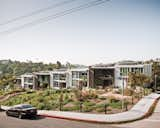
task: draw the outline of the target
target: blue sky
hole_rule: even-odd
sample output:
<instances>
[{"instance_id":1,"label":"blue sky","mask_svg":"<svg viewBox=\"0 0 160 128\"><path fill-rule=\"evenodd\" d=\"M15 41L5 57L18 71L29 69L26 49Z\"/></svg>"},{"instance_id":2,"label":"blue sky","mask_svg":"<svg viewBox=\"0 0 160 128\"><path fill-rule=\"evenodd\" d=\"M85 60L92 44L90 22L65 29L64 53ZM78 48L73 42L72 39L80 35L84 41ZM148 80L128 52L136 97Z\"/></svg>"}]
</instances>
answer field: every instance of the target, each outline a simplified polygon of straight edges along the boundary
<instances>
[{"instance_id":1,"label":"blue sky","mask_svg":"<svg viewBox=\"0 0 160 128\"><path fill-rule=\"evenodd\" d=\"M111 0L109 2L78 12L53 20L28 28L23 29L7 35L0 35L0 59L9 59L25 61L27 60L49 62L55 62L58 60L64 63L68 61L71 63L76 63L89 65L99 63L107 63L126 59L129 60L143 60L160 57L160 9L160 0ZM61 1L66 1L64 0L0 0L0 24L15 17L24 15L39 9L47 7ZM54 14L90 1L95 1L93 0L75 0L75 1L67 5L57 8L52 9L42 13L39 15L27 18L17 22L1 26L0 27L0 33L6 30L43 17Z\"/></svg>"}]
</instances>

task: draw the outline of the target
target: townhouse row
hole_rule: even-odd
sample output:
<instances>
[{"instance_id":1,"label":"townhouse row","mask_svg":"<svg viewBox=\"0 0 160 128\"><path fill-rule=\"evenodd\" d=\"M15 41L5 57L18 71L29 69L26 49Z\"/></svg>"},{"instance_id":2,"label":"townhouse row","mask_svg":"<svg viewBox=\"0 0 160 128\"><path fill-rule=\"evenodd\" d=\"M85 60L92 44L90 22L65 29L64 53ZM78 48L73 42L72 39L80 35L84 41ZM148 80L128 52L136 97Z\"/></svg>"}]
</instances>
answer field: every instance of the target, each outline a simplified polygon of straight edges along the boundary
<instances>
[{"instance_id":1,"label":"townhouse row","mask_svg":"<svg viewBox=\"0 0 160 128\"><path fill-rule=\"evenodd\" d=\"M27 73L23 75L18 79L17 78L17 83L23 88L29 88L33 89L44 88L53 88L57 89L64 88L75 88L79 87L104 88L111 86L118 87L127 86L128 82L128 76L130 72L136 72L144 74L148 76L152 76L152 64L144 64L139 62L129 61L122 61L124 62L120 62L112 64L108 64L106 65L102 64L91 66L86 68L68 69L59 69L52 71L41 72Z\"/></svg>"}]
</instances>

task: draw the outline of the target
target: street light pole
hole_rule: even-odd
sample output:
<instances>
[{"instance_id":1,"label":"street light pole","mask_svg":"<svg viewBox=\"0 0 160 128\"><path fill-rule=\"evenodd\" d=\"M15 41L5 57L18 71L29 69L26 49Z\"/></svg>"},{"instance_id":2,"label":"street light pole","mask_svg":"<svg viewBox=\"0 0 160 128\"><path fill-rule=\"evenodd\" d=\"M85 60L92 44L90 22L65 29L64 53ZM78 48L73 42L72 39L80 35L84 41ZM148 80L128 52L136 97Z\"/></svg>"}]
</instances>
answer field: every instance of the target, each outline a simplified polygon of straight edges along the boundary
<instances>
[{"instance_id":1,"label":"street light pole","mask_svg":"<svg viewBox=\"0 0 160 128\"><path fill-rule=\"evenodd\" d=\"M122 112L124 108L124 78L122 78Z\"/></svg>"},{"instance_id":2,"label":"street light pole","mask_svg":"<svg viewBox=\"0 0 160 128\"><path fill-rule=\"evenodd\" d=\"M157 75L155 73L155 91L156 93L157 85Z\"/></svg>"}]
</instances>

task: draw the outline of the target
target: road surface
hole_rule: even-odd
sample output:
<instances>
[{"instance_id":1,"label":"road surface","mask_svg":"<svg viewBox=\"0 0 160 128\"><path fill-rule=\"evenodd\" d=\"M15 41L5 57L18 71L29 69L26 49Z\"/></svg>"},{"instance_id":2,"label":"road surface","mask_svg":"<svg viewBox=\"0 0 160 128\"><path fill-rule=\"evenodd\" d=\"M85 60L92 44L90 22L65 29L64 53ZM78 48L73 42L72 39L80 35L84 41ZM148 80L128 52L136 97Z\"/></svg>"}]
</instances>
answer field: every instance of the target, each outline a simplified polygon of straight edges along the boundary
<instances>
[{"instance_id":1,"label":"road surface","mask_svg":"<svg viewBox=\"0 0 160 128\"><path fill-rule=\"evenodd\" d=\"M98 124L87 123L83 122L79 122L67 120L53 118L49 118L39 117L36 119L20 119L13 117L9 117L5 115L5 112L0 112L0 128L160 128L160 99L159 102L158 102L154 112L151 116L145 119L137 121L130 123L120 124L116 125Z\"/></svg>"},{"instance_id":2,"label":"road surface","mask_svg":"<svg viewBox=\"0 0 160 128\"><path fill-rule=\"evenodd\" d=\"M94 124L90 123L80 122L65 120L61 119L49 118L38 117L38 119L19 119L14 117L10 117L9 115L9 117L5 115L5 112L0 112L0 128L116 128L115 126L111 126L106 124Z\"/></svg>"}]
</instances>

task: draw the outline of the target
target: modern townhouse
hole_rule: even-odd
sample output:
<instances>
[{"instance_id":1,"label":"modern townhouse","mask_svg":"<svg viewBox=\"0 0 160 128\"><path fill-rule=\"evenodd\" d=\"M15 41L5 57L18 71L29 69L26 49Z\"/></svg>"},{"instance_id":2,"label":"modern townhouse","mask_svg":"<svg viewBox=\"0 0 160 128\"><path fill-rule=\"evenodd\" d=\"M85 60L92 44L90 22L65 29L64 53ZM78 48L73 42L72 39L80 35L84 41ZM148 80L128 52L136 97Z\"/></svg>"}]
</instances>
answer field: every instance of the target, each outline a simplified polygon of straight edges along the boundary
<instances>
[{"instance_id":1,"label":"modern townhouse","mask_svg":"<svg viewBox=\"0 0 160 128\"><path fill-rule=\"evenodd\" d=\"M127 86L128 81L129 73L134 72L145 74L145 75L150 76L152 75L152 64L145 64L141 62L127 61L123 61L121 62L110 64L105 65L103 64L95 65L90 67L89 71L90 87L99 88L105 88L109 86L118 87Z\"/></svg>"},{"instance_id":2,"label":"modern townhouse","mask_svg":"<svg viewBox=\"0 0 160 128\"><path fill-rule=\"evenodd\" d=\"M71 81L70 79L71 83L71 87L79 87L77 88L84 87L89 87L89 69L87 68L79 68L75 69L72 69L68 72L70 72Z\"/></svg>"},{"instance_id":3,"label":"modern townhouse","mask_svg":"<svg viewBox=\"0 0 160 128\"><path fill-rule=\"evenodd\" d=\"M36 89L36 78L34 74L32 73L28 73L21 75L21 84L22 88Z\"/></svg>"},{"instance_id":4,"label":"modern townhouse","mask_svg":"<svg viewBox=\"0 0 160 128\"><path fill-rule=\"evenodd\" d=\"M43 88L50 88L50 72L46 71L40 71L42 72L37 72L33 73L36 79L36 82L35 80L36 83L35 82L36 87L36 89Z\"/></svg>"},{"instance_id":5,"label":"modern townhouse","mask_svg":"<svg viewBox=\"0 0 160 128\"><path fill-rule=\"evenodd\" d=\"M97 64L99 65L90 66L89 69L89 81L90 87L95 88L103 88L103 89L109 86L114 86L115 80L114 82L115 74L115 69L114 64L106 64L108 65L101 64Z\"/></svg>"},{"instance_id":6,"label":"modern townhouse","mask_svg":"<svg viewBox=\"0 0 160 128\"><path fill-rule=\"evenodd\" d=\"M59 89L62 88L76 88L81 86L85 87L89 87L88 77L89 73L88 72L88 68L79 68L75 69L61 69L50 72L51 80L50 82L51 88Z\"/></svg>"},{"instance_id":7,"label":"modern townhouse","mask_svg":"<svg viewBox=\"0 0 160 128\"><path fill-rule=\"evenodd\" d=\"M129 73L134 72L136 72L144 74L148 76L152 76L152 64L145 64L141 62L127 61L117 62L119 63L105 64L107 65L102 64L90 66L89 68L85 68L65 69L59 69L51 71L43 72L37 72L30 74L25 74L21 76L21 84L22 88L30 88L34 89L43 88L47 88L47 87L56 89L65 88L78 88L82 87L93 88L105 88L110 86L117 87L127 86L128 81Z\"/></svg>"},{"instance_id":8,"label":"modern townhouse","mask_svg":"<svg viewBox=\"0 0 160 128\"><path fill-rule=\"evenodd\" d=\"M138 73L145 74L147 76L151 76L152 74L152 64L147 64L139 62L127 61L122 61L124 62L120 62L116 64L115 65L115 86L118 87L127 86L129 75L129 73Z\"/></svg>"},{"instance_id":9,"label":"modern townhouse","mask_svg":"<svg viewBox=\"0 0 160 128\"><path fill-rule=\"evenodd\" d=\"M43 72L45 71L30 73L32 74L27 74L21 75L21 84L22 88L38 89L41 88L52 88L56 89L65 88L74 88L82 86L85 87L89 87L89 72L88 68L79 68L77 69L58 69L53 71L49 71Z\"/></svg>"},{"instance_id":10,"label":"modern townhouse","mask_svg":"<svg viewBox=\"0 0 160 128\"><path fill-rule=\"evenodd\" d=\"M50 73L50 87L55 89L66 88L69 86L68 83L68 73L66 69L58 69L60 70L55 70L51 72Z\"/></svg>"}]
</instances>

